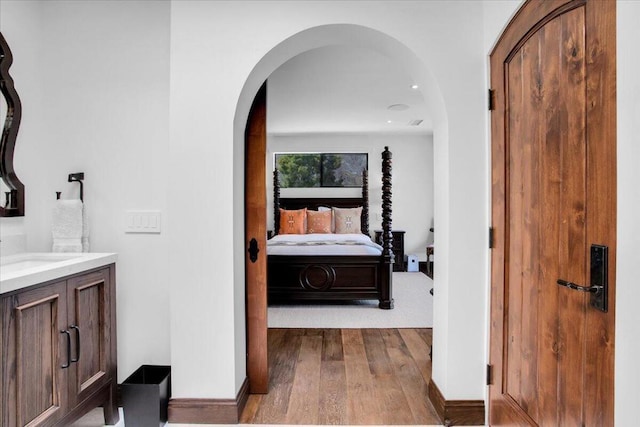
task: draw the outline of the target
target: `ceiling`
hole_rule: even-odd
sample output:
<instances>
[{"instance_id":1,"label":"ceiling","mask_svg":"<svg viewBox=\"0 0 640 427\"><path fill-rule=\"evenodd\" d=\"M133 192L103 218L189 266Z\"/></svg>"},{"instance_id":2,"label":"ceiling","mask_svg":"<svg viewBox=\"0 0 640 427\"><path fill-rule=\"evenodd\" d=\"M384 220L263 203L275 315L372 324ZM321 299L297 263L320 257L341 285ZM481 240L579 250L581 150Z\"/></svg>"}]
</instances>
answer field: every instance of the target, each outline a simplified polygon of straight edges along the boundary
<instances>
[{"instance_id":1,"label":"ceiling","mask_svg":"<svg viewBox=\"0 0 640 427\"><path fill-rule=\"evenodd\" d=\"M267 88L268 115L267 120L267 130L269 134L340 133L395 133L432 134L432 126L421 90L412 88L414 82L409 75L389 58L373 50L359 47L337 45L310 50L292 58L274 71L268 79ZM423 120L418 126L408 124L417 120Z\"/></svg>"}]
</instances>

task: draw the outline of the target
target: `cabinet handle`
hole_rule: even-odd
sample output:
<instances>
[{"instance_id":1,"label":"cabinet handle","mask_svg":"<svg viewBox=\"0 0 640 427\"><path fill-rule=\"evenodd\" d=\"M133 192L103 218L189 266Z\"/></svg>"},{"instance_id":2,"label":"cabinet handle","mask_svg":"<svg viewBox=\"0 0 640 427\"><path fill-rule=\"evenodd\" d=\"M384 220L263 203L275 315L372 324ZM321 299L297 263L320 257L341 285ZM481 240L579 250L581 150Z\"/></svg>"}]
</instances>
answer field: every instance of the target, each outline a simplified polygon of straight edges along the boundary
<instances>
[{"instance_id":1,"label":"cabinet handle","mask_svg":"<svg viewBox=\"0 0 640 427\"><path fill-rule=\"evenodd\" d=\"M74 359L70 359L70 363L75 363L79 361L80 355L80 330L78 326L76 325L72 325L68 328L77 330L76 331L76 358Z\"/></svg>"},{"instance_id":2,"label":"cabinet handle","mask_svg":"<svg viewBox=\"0 0 640 427\"><path fill-rule=\"evenodd\" d=\"M62 334L65 334L67 338L67 352L66 350L67 356L67 363L62 365L61 366L62 369L68 368L70 366L71 354L71 336L69 331L68 330L64 330L59 332Z\"/></svg>"}]
</instances>

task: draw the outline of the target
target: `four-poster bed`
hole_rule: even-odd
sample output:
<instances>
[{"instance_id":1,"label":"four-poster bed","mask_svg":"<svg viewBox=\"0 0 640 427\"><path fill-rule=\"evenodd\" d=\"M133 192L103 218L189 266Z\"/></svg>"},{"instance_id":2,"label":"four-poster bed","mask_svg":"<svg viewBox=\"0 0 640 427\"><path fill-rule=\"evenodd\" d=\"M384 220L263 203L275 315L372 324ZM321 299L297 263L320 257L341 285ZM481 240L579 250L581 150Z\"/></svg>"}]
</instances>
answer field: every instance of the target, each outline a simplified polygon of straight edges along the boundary
<instances>
[{"instance_id":1,"label":"four-poster bed","mask_svg":"<svg viewBox=\"0 0 640 427\"><path fill-rule=\"evenodd\" d=\"M315 301L346 301L366 299L377 299L381 309L393 309L392 286L392 273L393 261L391 223L392 204L391 189L392 153L385 147L382 158L382 245L378 246L371 241L369 234L369 203L367 170L363 172L362 197L350 198L281 198L278 171L274 170L274 232L276 236L268 241L267 271L268 303ZM295 245L291 240L301 240L304 236L297 235L279 236L281 209L286 213L305 210L315 211L331 209L335 223L336 215L355 212L358 207L362 209L361 217L352 222L361 225L358 234L313 234L314 238L301 244L302 251L282 255L279 247L284 247L288 250ZM331 225L340 233L339 225ZM352 219L347 217L347 225L351 224ZM335 247L338 254L330 247Z\"/></svg>"}]
</instances>

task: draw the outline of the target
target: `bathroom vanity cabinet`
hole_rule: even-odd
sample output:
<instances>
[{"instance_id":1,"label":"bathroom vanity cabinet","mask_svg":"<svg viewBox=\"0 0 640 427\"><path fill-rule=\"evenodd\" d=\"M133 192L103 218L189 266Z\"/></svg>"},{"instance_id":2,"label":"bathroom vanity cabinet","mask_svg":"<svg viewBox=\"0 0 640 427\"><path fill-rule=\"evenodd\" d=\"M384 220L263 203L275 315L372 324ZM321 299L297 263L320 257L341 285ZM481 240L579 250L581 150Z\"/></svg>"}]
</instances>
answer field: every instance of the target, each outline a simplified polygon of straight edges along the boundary
<instances>
[{"instance_id":1,"label":"bathroom vanity cabinet","mask_svg":"<svg viewBox=\"0 0 640 427\"><path fill-rule=\"evenodd\" d=\"M21 426L66 426L93 408L103 404L106 424L115 424L118 420L115 395L117 386L116 355L115 264L111 264L8 292L0 296L1 337L2 359L0 366L0 425L7 427Z\"/></svg>"}]
</instances>

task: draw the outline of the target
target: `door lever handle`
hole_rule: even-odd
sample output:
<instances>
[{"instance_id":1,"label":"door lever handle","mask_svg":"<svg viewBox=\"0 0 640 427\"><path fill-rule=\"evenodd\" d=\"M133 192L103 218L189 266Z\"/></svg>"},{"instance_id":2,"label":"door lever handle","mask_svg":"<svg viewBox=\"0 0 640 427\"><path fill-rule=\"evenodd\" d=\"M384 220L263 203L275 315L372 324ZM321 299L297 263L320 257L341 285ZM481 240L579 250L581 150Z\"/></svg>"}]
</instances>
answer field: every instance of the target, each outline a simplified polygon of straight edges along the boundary
<instances>
[{"instance_id":1,"label":"door lever handle","mask_svg":"<svg viewBox=\"0 0 640 427\"><path fill-rule=\"evenodd\" d=\"M602 288L602 286L592 286L588 287L579 285L572 282L569 282L558 278L557 283L558 285L566 287L571 289L580 291L585 292L595 293L599 292Z\"/></svg>"},{"instance_id":2,"label":"door lever handle","mask_svg":"<svg viewBox=\"0 0 640 427\"><path fill-rule=\"evenodd\" d=\"M584 286L560 279L557 280L557 284L571 289L583 292L587 292L591 294L590 303L593 307L603 312L608 312L608 246L592 244L590 251L590 280L591 286Z\"/></svg>"}]
</instances>

